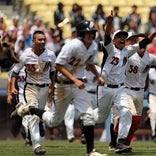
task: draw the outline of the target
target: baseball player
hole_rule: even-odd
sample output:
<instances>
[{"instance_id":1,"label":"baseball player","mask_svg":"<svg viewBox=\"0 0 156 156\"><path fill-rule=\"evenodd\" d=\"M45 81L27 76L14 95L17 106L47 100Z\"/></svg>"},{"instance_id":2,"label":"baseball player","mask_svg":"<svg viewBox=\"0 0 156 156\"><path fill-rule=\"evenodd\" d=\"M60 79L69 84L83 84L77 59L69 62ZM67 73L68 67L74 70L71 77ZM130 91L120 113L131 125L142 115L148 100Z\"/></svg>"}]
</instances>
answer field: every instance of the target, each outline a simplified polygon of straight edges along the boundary
<instances>
[{"instance_id":1,"label":"baseball player","mask_svg":"<svg viewBox=\"0 0 156 156\"><path fill-rule=\"evenodd\" d=\"M125 140L128 135L129 131L132 121L132 115L130 109L128 98L128 97L125 86L124 87L125 77L125 72L128 58L141 48L144 48L147 44L151 42L151 40L147 38L142 41L138 44L133 45L125 47L126 38L128 37L128 33L126 31L118 30L113 34L112 41L110 36L111 34L111 27L113 19L113 13L111 10L111 14L107 16L107 22L106 27L104 44L105 52L107 52L108 56L105 63L104 64L101 75L105 78L106 82L107 83L103 86L99 86L98 93L98 115L96 119L97 123L101 123L106 120L108 116L111 109L112 105L114 105L118 108L120 116L117 143L115 151L117 153L122 153L126 152L131 151L131 147L125 144Z\"/></svg>"},{"instance_id":2,"label":"baseball player","mask_svg":"<svg viewBox=\"0 0 156 156\"><path fill-rule=\"evenodd\" d=\"M45 49L46 39L46 38L45 34L41 31L35 31L33 35L33 42L32 40L33 47L31 48L26 49L24 53L20 56L20 62L14 66L11 80L12 86L12 93L14 94L18 94L18 92L15 86L19 71L25 66L26 70L26 83L24 92L24 96L26 103L22 104L21 102L17 107L27 105L31 105L37 108L39 108L44 109L48 98L52 97L53 91L54 79L55 75L54 72L55 70L54 65L56 58L54 52L51 51L47 49ZM31 117L29 120L29 128L31 135L31 138L33 146L33 150L35 154L41 155L46 153L45 149L41 147L40 142L39 144L40 139L39 126L40 119L35 115L31 115Z\"/></svg>"},{"instance_id":3,"label":"baseball player","mask_svg":"<svg viewBox=\"0 0 156 156\"><path fill-rule=\"evenodd\" d=\"M50 126L57 126L64 118L65 113L69 104L71 103L75 105L75 109L77 109L81 114L82 123L86 140L87 156L104 156L108 154L101 154L94 151L94 127L95 123L90 99L88 98L88 94L85 88L85 84L83 80L84 73L84 69L87 65L89 69L93 72L96 77L98 81L99 85L104 85L104 80L100 76L95 67L94 63L94 59L97 52L97 44L93 41L95 37L96 31L94 24L90 21L85 20L81 22L77 25L77 30L78 38L74 39L63 46L63 47L56 60L55 65L57 73L55 84L55 90L54 94L55 102L55 108L53 113L47 112L43 110L35 108L29 107L20 107L22 112L26 113L27 112L38 115L38 116Z\"/></svg>"},{"instance_id":4,"label":"baseball player","mask_svg":"<svg viewBox=\"0 0 156 156\"><path fill-rule=\"evenodd\" d=\"M75 106L72 104L70 104L67 109L64 117L65 126L66 126L67 137L69 142L75 141L74 140L74 120L78 120L80 117L80 112L79 114L78 110L75 110ZM97 94L96 96L97 88L97 84L98 86L96 78L92 72L87 70L88 69L85 69L84 74L85 76L83 78L85 82L86 88L85 86L85 90L87 90L89 98L91 99L91 104L93 109L97 108ZM82 131L81 138L81 143L84 144L85 142L85 140L83 132ZM96 68L99 73L101 72L101 68L100 67L96 65Z\"/></svg>"},{"instance_id":5,"label":"baseball player","mask_svg":"<svg viewBox=\"0 0 156 156\"><path fill-rule=\"evenodd\" d=\"M128 61L126 70L126 74L125 85L127 89L128 98L129 98L130 107L132 115L132 122L130 130L125 142L126 145L130 145L130 143L135 131L140 127L142 111L143 110L144 90L148 89L147 88L147 79L150 66L155 65L156 61L156 56L152 55L147 52L146 53L146 48L143 48L129 58ZM132 41L131 45L135 43L136 42L137 44L137 40L134 38L138 38L138 41L140 41L144 39L146 37L141 34L137 34L139 35L133 35L127 38L127 40L135 40L133 41ZM112 120L116 120L119 119L119 110L118 112L117 108L113 108L112 111L113 117L114 119ZM115 139L112 139L110 146L115 146L116 144ZM114 122L118 123L114 126L117 126L119 122L115 121ZM113 132L110 133L114 136ZM114 131L117 133L117 130ZM118 113L118 118L117 116Z\"/></svg>"},{"instance_id":6,"label":"baseball player","mask_svg":"<svg viewBox=\"0 0 156 156\"><path fill-rule=\"evenodd\" d=\"M155 104L156 100L156 68L151 68L149 72L149 113L150 111L149 116L150 122L152 133L152 139L155 143L156 141L156 105L155 107L156 103Z\"/></svg>"},{"instance_id":7,"label":"baseball player","mask_svg":"<svg viewBox=\"0 0 156 156\"><path fill-rule=\"evenodd\" d=\"M26 75L25 72L25 67L23 67L20 71L18 76L17 83L17 88L19 93L17 97L16 95L16 100L17 102L21 102L23 103L25 102L23 94L24 90L25 80ZM21 118L15 118L20 120L16 120L17 124L21 127L21 123L22 124L24 128L24 133L23 131L24 135L22 136L24 136L26 141L25 143L26 147L28 145L32 145L31 139L30 137L30 133L28 127L28 115L26 115L23 119L22 121ZM11 79L12 69L11 69L8 74L9 76L8 75L7 90L7 103L11 105L12 103L12 97L13 99L11 92ZM25 47L25 40L22 38L20 38L17 43L19 50L18 48L18 52L17 56L19 57L24 51ZM12 116L14 119L14 115L12 113L11 118L12 120Z\"/></svg>"},{"instance_id":8,"label":"baseball player","mask_svg":"<svg viewBox=\"0 0 156 156\"><path fill-rule=\"evenodd\" d=\"M18 76L17 83L17 88L19 93L17 97L17 102L25 103L24 97L23 95L24 91L25 79L26 76L25 71L25 67L23 67L20 71ZM26 140L25 144L26 146L28 145L32 145L31 138L30 139L30 134L28 126L28 123L29 115L26 115L26 117L25 115L21 121L22 121L23 128L24 126L25 140ZM7 102L8 104L12 104L11 86L11 78L12 70L10 70L8 79L7 88L8 89L7 96ZM12 119L16 116L14 116L14 111L11 115L11 119ZM20 121L21 120L17 120L18 124L20 124L22 123L19 123Z\"/></svg>"}]
</instances>

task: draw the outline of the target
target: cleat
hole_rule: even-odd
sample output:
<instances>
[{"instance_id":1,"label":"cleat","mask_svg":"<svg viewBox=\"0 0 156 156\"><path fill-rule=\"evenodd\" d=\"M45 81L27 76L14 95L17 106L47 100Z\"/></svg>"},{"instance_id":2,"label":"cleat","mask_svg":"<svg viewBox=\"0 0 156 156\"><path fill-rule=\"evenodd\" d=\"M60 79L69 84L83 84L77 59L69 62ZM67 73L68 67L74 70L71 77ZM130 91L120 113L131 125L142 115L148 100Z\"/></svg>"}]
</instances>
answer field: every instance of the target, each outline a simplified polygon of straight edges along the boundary
<instances>
[{"instance_id":1,"label":"cleat","mask_svg":"<svg viewBox=\"0 0 156 156\"><path fill-rule=\"evenodd\" d=\"M129 146L125 145L121 143L117 143L115 150L115 153L121 154L122 153L130 153L132 150L133 149Z\"/></svg>"},{"instance_id":2,"label":"cleat","mask_svg":"<svg viewBox=\"0 0 156 156\"><path fill-rule=\"evenodd\" d=\"M76 139L73 137L67 140L70 142L70 143L74 141Z\"/></svg>"},{"instance_id":3,"label":"cleat","mask_svg":"<svg viewBox=\"0 0 156 156\"><path fill-rule=\"evenodd\" d=\"M38 147L34 150L34 153L38 155L42 155L46 153L46 150L40 146Z\"/></svg>"},{"instance_id":4,"label":"cleat","mask_svg":"<svg viewBox=\"0 0 156 156\"><path fill-rule=\"evenodd\" d=\"M109 144L109 151L115 151L116 147L115 145Z\"/></svg>"}]
</instances>

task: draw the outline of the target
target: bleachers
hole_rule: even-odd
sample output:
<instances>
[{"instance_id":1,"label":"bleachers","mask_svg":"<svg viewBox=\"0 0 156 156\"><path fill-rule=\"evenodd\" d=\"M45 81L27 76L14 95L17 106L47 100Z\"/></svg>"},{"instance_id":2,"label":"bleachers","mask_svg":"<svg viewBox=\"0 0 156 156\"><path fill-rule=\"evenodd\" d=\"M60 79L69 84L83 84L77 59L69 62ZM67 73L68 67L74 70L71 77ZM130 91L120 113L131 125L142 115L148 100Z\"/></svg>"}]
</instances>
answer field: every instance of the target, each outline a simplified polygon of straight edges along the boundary
<instances>
[{"instance_id":1,"label":"bleachers","mask_svg":"<svg viewBox=\"0 0 156 156\"><path fill-rule=\"evenodd\" d=\"M124 15L128 14L131 10L131 7L134 4L138 6L138 11L141 10L145 10L145 12L141 12L141 13L146 14L148 14L149 7L156 5L156 1L154 0L119 0L121 1L113 0L82 0L84 1L74 0L70 1L64 0L43 0L45 1L39 0L24 0L24 5L30 5L30 13L32 11L34 11L34 7L31 7L31 5L37 4L35 5L41 5L45 4L48 8L52 10L52 11L57 8L57 4L58 2L62 2L64 4L65 8L65 12L69 12L71 10L71 6L73 3L77 3L83 6L84 13L90 13L90 16L96 8L96 5L100 3L103 5L104 9L108 14L108 10L112 8L116 5L120 7L121 13L125 12L124 13ZM126 9L129 8L130 8L130 9ZM40 11L42 11L41 9Z\"/></svg>"},{"instance_id":2,"label":"bleachers","mask_svg":"<svg viewBox=\"0 0 156 156\"><path fill-rule=\"evenodd\" d=\"M27 10L27 14L35 13L36 15L44 17L43 18L44 22L49 24L51 27L54 23L53 16L54 9L56 11L58 2L62 2L64 5L65 16L68 18L69 18L69 12L71 11L73 2L74 3L77 3L83 6L83 11L86 18L90 20L92 15L96 8L96 7L99 3L103 5L104 10L108 15L110 12L110 10L112 10L114 6L119 6L120 10L119 15L123 17L124 17L132 11L131 6L134 4L138 6L138 12L141 13L142 19L142 24L146 23L148 20L149 13L150 7L154 6L155 5L156 7L156 0L119 0L121 1L113 0L82 0L84 1L76 0L71 0L73 1L65 0L43 0L45 1L39 0L24 0L24 3L25 7L23 8L29 8L29 10Z\"/></svg>"}]
</instances>

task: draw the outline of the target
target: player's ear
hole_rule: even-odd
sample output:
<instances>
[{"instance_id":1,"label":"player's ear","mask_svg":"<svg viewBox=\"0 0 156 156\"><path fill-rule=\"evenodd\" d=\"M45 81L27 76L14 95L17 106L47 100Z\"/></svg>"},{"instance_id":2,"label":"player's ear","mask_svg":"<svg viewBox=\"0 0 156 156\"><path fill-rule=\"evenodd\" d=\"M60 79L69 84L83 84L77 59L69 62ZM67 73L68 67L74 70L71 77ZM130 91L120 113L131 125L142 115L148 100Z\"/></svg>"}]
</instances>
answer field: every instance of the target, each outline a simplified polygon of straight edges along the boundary
<instances>
[{"instance_id":1,"label":"player's ear","mask_svg":"<svg viewBox=\"0 0 156 156\"><path fill-rule=\"evenodd\" d=\"M34 48L34 39L32 39L31 47Z\"/></svg>"}]
</instances>

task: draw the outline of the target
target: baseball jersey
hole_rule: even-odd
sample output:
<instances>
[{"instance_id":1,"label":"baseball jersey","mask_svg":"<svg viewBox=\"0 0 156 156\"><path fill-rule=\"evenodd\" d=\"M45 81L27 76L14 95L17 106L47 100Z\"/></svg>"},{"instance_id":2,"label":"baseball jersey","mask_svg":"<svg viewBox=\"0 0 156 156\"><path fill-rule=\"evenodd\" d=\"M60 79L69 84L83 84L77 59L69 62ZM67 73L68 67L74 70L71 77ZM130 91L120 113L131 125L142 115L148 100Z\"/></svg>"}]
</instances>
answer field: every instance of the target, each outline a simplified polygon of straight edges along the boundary
<instances>
[{"instance_id":1,"label":"baseball jersey","mask_svg":"<svg viewBox=\"0 0 156 156\"><path fill-rule=\"evenodd\" d=\"M152 65L156 65L156 56L147 52L145 52L143 56L144 57L140 57L137 52L129 58L126 71L126 76L125 85L128 87L140 88L144 88L145 87L145 83L147 76L148 73L150 69L151 64Z\"/></svg>"},{"instance_id":2,"label":"baseball jersey","mask_svg":"<svg viewBox=\"0 0 156 156\"><path fill-rule=\"evenodd\" d=\"M151 68L149 71L149 93L152 93L156 95L156 68Z\"/></svg>"},{"instance_id":3,"label":"baseball jersey","mask_svg":"<svg viewBox=\"0 0 156 156\"><path fill-rule=\"evenodd\" d=\"M20 62L14 66L13 71L17 73L25 66L26 68L26 82L30 83L43 84L47 84L51 82L49 75L49 73L55 71L54 65L56 58L54 52L51 51L47 49L45 49L43 53L40 55L39 56L35 54L32 50L32 48L27 48L24 53L20 56Z\"/></svg>"},{"instance_id":4,"label":"baseball jersey","mask_svg":"<svg viewBox=\"0 0 156 156\"><path fill-rule=\"evenodd\" d=\"M67 44L64 45L60 53L59 54L56 59L56 64L60 64L65 66L68 71L72 73L75 77L80 78L81 78L84 76L84 72L85 64L95 64L95 58L97 55L97 44L93 41L89 48L87 49L83 42L80 40L76 38L77 39L74 39ZM64 76L63 75L62 73L58 72L57 77L58 80L68 80L68 78Z\"/></svg>"},{"instance_id":5,"label":"baseball jersey","mask_svg":"<svg viewBox=\"0 0 156 156\"><path fill-rule=\"evenodd\" d=\"M105 78L106 84L120 84L125 82L125 72L128 58L132 55L137 51L140 49L139 46L139 44L136 44L129 46L124 47L122 50L116 48L114 44L111 41L108 45L104 46L108 54L106 61L102 70L102 76Z\"/></svg>"}]
</instances>

